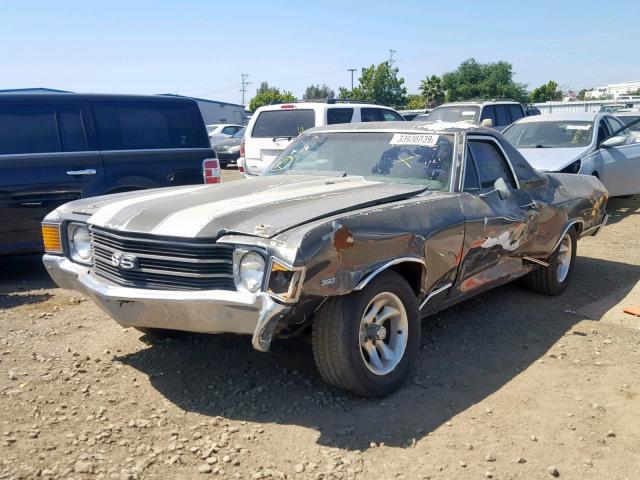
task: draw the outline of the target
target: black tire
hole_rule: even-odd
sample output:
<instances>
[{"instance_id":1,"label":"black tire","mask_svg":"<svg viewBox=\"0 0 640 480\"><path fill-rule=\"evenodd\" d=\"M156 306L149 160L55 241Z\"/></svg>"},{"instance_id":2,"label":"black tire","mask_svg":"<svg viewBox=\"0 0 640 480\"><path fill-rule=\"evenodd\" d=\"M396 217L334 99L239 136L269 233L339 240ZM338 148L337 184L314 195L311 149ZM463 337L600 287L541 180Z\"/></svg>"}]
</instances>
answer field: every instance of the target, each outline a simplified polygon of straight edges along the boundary
<instances>
[{"instance_id":1,"label":"black tire","mask_svg":"<svg viewBox=\"0 0 640 480\"><path fill-rule=\"evenodd\" d=\"M566 234L569 238L571 243L571 254L568 272L562 281L559 281L557 272L561 264L559 260L560 251L563 245L562 242L548 259L549 267L540 267L530 273L525 277L527 288L535 292L547 295L554 296L560 295L567 287L570 281L574 267L577 245L577 233L575 228L570 228Z\"/></svg>"},{"instance_id":2,"label":"black tire","mask_svg":"<svg viewBox=\"0 0 640 480\"><path fill-rule=\"evenodd\" d=\"M378 397L386 395L398 389L411 373L419 350L421 324L417 300L413 290L403 277L393 271L387 271L378 276L362 290L347 295L331 298L324 303L314 318L312 334L312 344L315 363L325 381L360 396L367 397ZM360 327L365 310L376 296L385 292L393 294L403 305L407 320L406 346L399 361L392 370L384 374L373 373L366 364L365 354L361 352Z\"/></svg>"}]
</instances>

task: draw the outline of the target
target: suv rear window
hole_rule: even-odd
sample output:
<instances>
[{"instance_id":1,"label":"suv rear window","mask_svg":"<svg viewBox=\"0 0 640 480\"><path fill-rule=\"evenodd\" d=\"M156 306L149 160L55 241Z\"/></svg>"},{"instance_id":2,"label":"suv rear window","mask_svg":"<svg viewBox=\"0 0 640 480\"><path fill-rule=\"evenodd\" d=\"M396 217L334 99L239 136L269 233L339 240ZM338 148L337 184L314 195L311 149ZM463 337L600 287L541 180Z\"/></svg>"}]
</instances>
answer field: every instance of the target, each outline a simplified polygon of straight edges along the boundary
<instances>
[{"instance_id":1,"label":"suv rear window","mask_svg":"<svg viewBox=\"0 0 640 480\"><path fill-rule=\"evenodd\" d=\"M101 103L94 106L95 121L102 149L107 150L164 149L175 148L193 148L206 147L208 142L200 128L197 115L197 107L189 105L177 105L142 103L129 103L111 104Z\"/></svg>"},{"instance_id":2,"label":"suv rear window","mask_svg":"<svg viewBox=\"0 0 640 480\"><path fill-rule=\"evenodd\" d=\"M314 110L308 109L281 109L261 112L255 122L251 135L254 138L296 137L306 130L315 127L315 114Z\"/></svg>"}]
</instances>

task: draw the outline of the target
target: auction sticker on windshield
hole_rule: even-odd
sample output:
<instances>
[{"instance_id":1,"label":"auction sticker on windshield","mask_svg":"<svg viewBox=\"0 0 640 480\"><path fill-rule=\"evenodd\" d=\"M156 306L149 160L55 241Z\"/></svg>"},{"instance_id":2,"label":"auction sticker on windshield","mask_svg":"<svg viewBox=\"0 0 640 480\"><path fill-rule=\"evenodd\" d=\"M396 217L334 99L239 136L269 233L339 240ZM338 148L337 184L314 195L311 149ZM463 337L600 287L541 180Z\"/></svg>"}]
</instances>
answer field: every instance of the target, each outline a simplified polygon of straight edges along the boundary
<instances>
[{"instance_id":1,"label":"auction sticker on windshield","mask_svg":"<svg viewBox=\"0 0 640 480\"><path fill-rule=\"evenodd\" d=\"M388 142L392 145L413 145L432 146L436 146L439 135L421 134L394 134L390 142Z\"/></svg>"}]
</instances>

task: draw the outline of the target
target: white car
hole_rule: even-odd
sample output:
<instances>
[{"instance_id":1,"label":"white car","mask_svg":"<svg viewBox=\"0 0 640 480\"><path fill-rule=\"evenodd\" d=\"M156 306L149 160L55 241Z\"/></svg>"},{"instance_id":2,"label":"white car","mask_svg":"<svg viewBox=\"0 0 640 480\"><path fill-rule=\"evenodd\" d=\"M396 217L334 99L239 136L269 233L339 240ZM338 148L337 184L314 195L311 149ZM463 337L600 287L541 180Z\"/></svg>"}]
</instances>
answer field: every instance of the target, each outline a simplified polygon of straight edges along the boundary
<instances>
[{"instance_id":1,"label":"white car","mask_svg":"<svg viewBox=\"0 0 640 480\"><path fill-rule=\"evenodd\" d=\"M538 115L521 119L508 127L502 134L514 145L533 167L540 171L584 174L597 176L607 188L611 196L620 196L640 193L640 143L636 143L634 137L621 121L610 113L591 113L573 112Z\"/></svg>"},{"instance_id":2,"label":"white car","mask_svg":"<svg viewBox=\"0 0 640 480\"><path fill-rule=\"evenodd\" d=\"M210 141L211 145L214 146L218 142L226 139L232 136L244 127L242 125L234 124L211 124L206 126Z\"/></svg>"},{"instance_id":3,"label":"white car","mask_svg":"<svg viewBox=\"0 0 640 480\"><path fill-rule=\"evenodd\" d=\"M240 151L239 169L247 175L258 175L299 135L304 131L312 127L336 124L362 122L395 121L405 121L404 117L391 108L372 104L343 102L331 100L327 103L315 103L309 102L278 104L261 107L253 114L248 124Z\"/></svg>"}]
</instances>

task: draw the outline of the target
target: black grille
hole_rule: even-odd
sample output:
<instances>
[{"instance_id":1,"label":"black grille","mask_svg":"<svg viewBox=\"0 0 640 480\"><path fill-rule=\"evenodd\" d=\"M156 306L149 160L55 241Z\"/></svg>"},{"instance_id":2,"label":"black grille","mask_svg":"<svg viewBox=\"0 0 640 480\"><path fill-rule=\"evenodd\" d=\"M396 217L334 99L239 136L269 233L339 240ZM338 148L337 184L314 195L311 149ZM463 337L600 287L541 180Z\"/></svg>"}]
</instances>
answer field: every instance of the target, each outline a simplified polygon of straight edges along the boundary
<instances>
[{"instance_id":1,"label":"black grille","mask_svg":"<svg viewBox=\"0 0 640 480\"><path fill-rule=\"evenodd\" d=\"M189 239L173 237L164 237L113 231L91 226L91 232L95 274L123 286L151 289L194 290L236 290L233 278L233 246L221 244L211 240ZM136 257L137 265L135 269L127 270L112 264L112 257L114 253L128 254Z\"/></svg>"}]
</instances>

